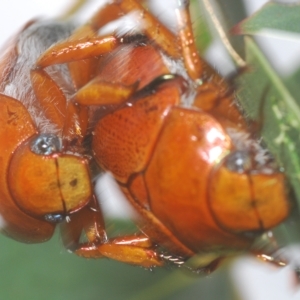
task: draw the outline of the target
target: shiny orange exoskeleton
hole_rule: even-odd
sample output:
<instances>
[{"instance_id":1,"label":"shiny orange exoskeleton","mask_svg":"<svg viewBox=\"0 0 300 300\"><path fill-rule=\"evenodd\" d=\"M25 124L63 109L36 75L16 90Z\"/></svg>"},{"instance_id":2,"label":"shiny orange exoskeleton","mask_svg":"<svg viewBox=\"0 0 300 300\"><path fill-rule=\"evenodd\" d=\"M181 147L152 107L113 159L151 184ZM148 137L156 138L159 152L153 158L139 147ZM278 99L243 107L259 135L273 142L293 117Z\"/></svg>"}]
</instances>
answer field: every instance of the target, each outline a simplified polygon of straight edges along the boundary
<instances>
[{"instance_id":1,"label":"shiny orange exoskeleton","mask_svg":"<svg viewBox=\"0 0 300 300\"><path fill-rule=\"evenodd\" d=\"M33 22L27 25L8 47L0 62L1 78L0 93L0 208L2 233L22 242L42 242L50 239L56 226L60 222L64 245L81 256L95 258L106 257L146 267L163 265L166 259L179 258L184 261L196 254L200 254L199 267L206 267L230 253L249 249L255 237L283 221L290 212L286 194L284 175L277 170L266 152L250 134L246 122L236 106L231 88L197 54L192 33L188 1L183 1L176 10L178 28L175 36L136 0L113 0L100 9L88 23L75 30L69 24L53 22ZM92 180L96 170L95 165L112 173L126 197L137 213L137 219L141 232L137 234L112 238L107 238L101 208L94 194ZM102 33L105 25L115 20L125 17L134 18L137 25L133 30L116 30L108 34ZM86 235L86 242L80 242L83 231Z\"/></svg>"}]
</instances>

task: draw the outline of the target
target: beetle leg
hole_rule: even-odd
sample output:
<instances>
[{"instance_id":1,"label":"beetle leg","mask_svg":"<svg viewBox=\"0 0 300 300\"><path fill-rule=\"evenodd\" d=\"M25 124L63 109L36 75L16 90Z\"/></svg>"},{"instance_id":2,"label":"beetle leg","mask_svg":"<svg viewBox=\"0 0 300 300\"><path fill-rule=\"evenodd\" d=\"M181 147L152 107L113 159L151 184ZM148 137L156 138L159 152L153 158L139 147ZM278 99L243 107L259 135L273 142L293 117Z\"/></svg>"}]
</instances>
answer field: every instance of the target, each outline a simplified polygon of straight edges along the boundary
<instances>
[{"instance_id":1,"label":"beetle leg","mask_svg":"<svg viewBox=\"0 0 300 300\"><path fill-rule=\"evenodd\" d=\"M69 63L69 67L70 73L75 89L78 90L90 81L96 74L98 64L99 56L109 53L119 45L118 39L112 35L102 36L90 36L88 33L87 36L75 40L73 36L69 39L60 43L54 45L45 51L39 58L36 63L36 68L43 68L57 64Z\"/></svg>"},{"instance_id":2,"label":"beetle leg","mask_svg":"<svg viewBox=\"0 0 300 300\"><path fill-rule=\"evenodd\" d=\"M189 9L189 1L181 1L179 7L175 10L178 24L178 33L181 50L184 63L187 72L190 78L195 81L201 80L202 75L203 71L203 67L202 60L198 54L193 33L190 14Z\"/></svg>"},{"instance_id":3,"label":"beetle leg","mask_svg":"<svg viewBox=\"0 0 300 300\"><path fill-rule=\"evenodd\" d=\"M166 27L156 18L141 5L138 1L132 0L123 0L121 1L117 0L112 1L117 4L122 11L122 12L127 13L136 12L136 17L140 17L140 22L143 28L143 31L148 38L156 43L164 52L170 56L175 58L179 58L180 54L177 47L174 45L177 45L176 40L177 40L173 33Z\"/></svg>"},{"instance_id":4,"label":"beetle leg","mask_svg":"<svg viewBox=\"0 0 300 300\"><path fill-rule=\"evenodd\" d=\"M255 253L255 251L253 251L253 254L260 260L264 262L267 262L272 264L276 266L277 267L283 267L287 266L289 262L285 259L280 257L276 257L273 255L268 254L264 253Z\"/></svg>"},{"instance_id":5,"label":"beetle leg","mask_svg":"<svg viewBox=\"0 0 300 300\"><path fill-rule=\"evenodd\" d=\"M75 31L70 38L69 41L76 41L81 40L87 38L92 38L96 36L97 30L105 25L111 21L119 18L122 13L117 5L111 3L106 5L100 9L98 11L89 22ZM96 74L97 67L98 63L98 57L91 57L86 59L82 60L73 61L69 63L69 68L72 79L75 87L79 89L91 80Z\"/></svg>"},{"instance_id":6,"label":"beetle leg","mask_svg":"<svg viewBox=\"0 0 300 300\"><path fill-rule=\"evenodd\" d=\"M115 48L117 39L113 35L99 37L97 34L97 30L109 22L119 18L122 12L116 4L111 3L106 5L100 9L98 11L89 22L75 31L68 40L54 45L44 52L37 62L37 66L44 68L50 65L70 62L71 66L70 67L72 73L79 69L80 71L77 76L80 77L83 73L89 76L94 73L90 71L97 65L94 57L107 53ZM79 68L75 61L85 60L86 58L87 60L83 62ZM80 87L89 81L90 77L83 83L79 84Z\"/></svg>"},{"instance_id":7,"label":"beetle leg","mask_svg":"<svg viewBox=\"0 0 300 300\"><path fill-rule=\"evenodd\" d=\"M106 37L97 37L92 40L88 38L77 41L66 41L51 48L44 53L38 60L36 69L31 71L31 77L32 83L36 96L47 116L63 133L65 139L70 141L76 139L78 143L86 133L88 116L88 108L79 104L87 105L100 104L108 98L111 105L111 99L114 99L115 103L120 103L129 98L137 88L137 83L130 86L123 86L120 84L114 84L102 82L96 79L92 81L78 92L75 102L70 101L67 105L65 96L55 81L42 69L53 64L68 62L77 59L84 59L77 63L90 65L91 61L89 59L90 56L96 56L111 51L117 40L112 36ZM83 68L83 75L77 75L80 73L75 73L73 80L78 89L87 82L85 81L90 81L91 74L88 74L87 70ZM75 61L70 66L75 67ZM81 68L75 68L77 70Z\"/></svg>"},{"instance_id":8,"label":"beetle leg","mask_svg":"<svg viewBox=\"0 0 300 300\"><path fill-rule=\"evenodd\" d=\"M110 22L119 18L123 14L131 13L132 12L137 12L136 17L140 16L140 21L143 28L145 34L169 55L173 57L179 58L180 53L174 45L176 45L176 38L173 33L162 24L137 1L135 0L113 0L100 9L92 18L89 23L80 28L71 36L71 40L77 40L86 37L88 32L91 36L90 37L95 35L97 30L105 25Z\"/></svg>"},{"instance_id":9,"label":"beetle leg","mask_svg":"<svg viewBox=\"0 0 300 300\"><path fill-rule=\"evenodd\" d=\"M106 236L104 220L95 196L94 195L89 204L87 205L79 211L71 215L68 220L61 224L61 235L63 240L64 246L72 251L77 250L80 246L80 240L83 230L87 238L90 243L103 243L107 241L107 236Z\"/></svg>"},{"instance_id":10,"label":"beetle leg","mask_svg":"<svg viewBox=\"0 0 300 300\"><path fill-rule=\"evenodd\" d=\"M67 117L64 124L63 135L64 138L70 141L80 142L85 135L88 124L88 105L114 105L120 104L127 100L137 90L138 82L129 86L127 86L117 83L106 82L96 78L88 83L77 92L72 100L68 104L67 113Z\"/></svg>"},{"instance_id":11,"label":"beetle leg","mask_svg":"<svg viewBox=\"0 0 300 300\"><path fill-rule=\"evenodd\" d=\"M110 105L123 103L126 100L130 98L132 94L136 91L138 86L138 82L129 86L124 85L119 83L115 83L107 82L97 78L91 81L77 92L74 99L78 103L84 105L103 105L110 104Z\"/></svg>"},{"instance_id":12,"label":"beetle leg","mask_svg":"<svg viewBox=\"0 0 300 300\"><path fill-rule=\"evenodd\" d=\"M225 119L235 123L237 122L241 124L241 126L246 126L242 119L239 111L235 105L233 105L234 99L232 95L232 90L224 79L213 71L209 65L199 56L195 43L192 26L189 8L189 1L183 1L176 10L176 14L178 26L178 34L181 51L185 68L189 76L195 83L197 94L194 100L193 106L200 108L205 111L210 113L220 120L225 117Z\"/></svg>"},{"instance_id":13,"label":"beetle leg","mask_svg":"<svg viewBox=\"0 0 300 300\"><path fill-rule=\"evenodd\" d=\"M199 56L195 43L192 26L189 8L189 1L182 1L178 8L176 10L176 14L178 26L178 34L181 51L185 68L190 78L194 81L197 92L193 105L201 109L210 113L219 119L223 117L232 121L242 123L238 109L232 104L233 102L232 91L225 80L219 75L212 71L211 67Z\"/></svg>"},{"instance_id":14,"label":"beetle leg","mask_svg":"<svg viewBox=\"0 0 300 300\"><path fill-rule=\"evenodd\" d=\"M145 267L161 266L163 263L148 237L142 234L118 237L113 239L107 239L103 217L95 196L90 203L84 208L70 216L70 220L62 224L61 227L63 242L66 248L76 253L77 255L88 258L101 258L105 257L117 260L131 264L141 265ZM87 243L80 243L80 238L82 234L82 231L84 231L88 241Z\"/></svg>"},{"instance_id":15,"label":"beetle leg","mask_svg":"<svg viewBox=\"0 0 300 300\"><path fill-rule=\"evenodd\" d=\"M218 106L219 102L224 102L225 96L228 96L228 86L222 77L217 74L211 72L211 69L205 61L199 56L195 43L189 9L189 1L183 1L176 10L176 14L178 26L178 42L174 35L150 13L144 9L142 5L134 0L126 0L120 1L114 0L124 13L128 13L134 11L140 12L141 20L144 32L150 40L152 40L168 55L174 58L183 57L184 66L189 76L195 83L198 93L194 105L209 112L214 107ZM179 41L180 49L178 52L178 47L176 46ZM209 74L209 80L205 77ZM227 100L225 104L229 104Z\"/></svg>"},{"instance_id":16,"label":"beetle leg","mask_svg":"<svg viewBox=\"0 0 300 300\"><path fill-rule=\"evenodd\" d=\"M163 262L160 258L159 254L155 250L149 238L142 234L140 235L124 236L109 240L107 243L95 245L87 244L82 245L76 252L77 255L87 258L100 258L104 257L120 261L126 263L142 266L147 268L157 266L162 266Z\"/></svg>"},{"instance_id":17,"label":"beetle leg","mask_svg":"<svg viewBox=\"0 0 300 300\"><path fill-rule=\"evenodd\" d=\"M122 1L115 1L100 9L96 15L92 18L90 22L77 30L68 40L50 47L37 61L37 66L43 68L50 65L64 63L89 58L107 53L116 47L117 38L112 35L106 36L97 36L97 30L109 22L120 17L121 13L139 12L144 33L160 47L170 56L178 58L180 54L175 46L176 44L176 37L150 13L144 9L142 5L133 0L124 0Z\"/></svg>"},{"instance_id":18,"label":"beetle leg","mask_svg":"<svg viewBox=\"0 0 300 300\"><path fill-rule=\"evenodd\" d=\"M31 71L31 79L33 88L36 96L42 108L45 113L47 118L48 118L55 124L60 131L63 128L66 115L66 109L67 107L66 98L63 92L55 82L44 70L40 69L36 69Z\"/></svg>"},{"instance_id":19,"label":"beetle leg","mask_svg":"<svg viewBox=\"0 0 300 300\"><path fill-rule=\"evenodd\" d=\"M69 101L67 107L66 117L65 119L62 136L66 140L75 142L76 145L78 145L83 141L81 140L85 137L88 126L88 114L89 110L88 107L80 105L72 101Z\"/></svg>"},{"instance_id":20,"label":"beetle leg","mask_svg":"<svg viewBox=\"0 0 300 300\"><path fill-rule=\"evenodd\" d=\"M123 14L132 12L136 12L136 16L141 16L140 20L143 31L145 28L145 34L167 53L171 56L178 57L179 52L177 51L177 47L174 47L176 40L175 36L162 24L148 12L136 1L125 1L112 1L100 9L98 11L88 23L74 32L74 33L69 39L74 41L83 39L87 37L91 38L96 36L97 30L110 22L119 18ZM79 89L92 79L96 73L97 62L95 56L84 60L75 61L69 63L70 72L75 86ZM116 47L121 40L115 43Z\"/></svg>"},{"instance_id":21,"label":"beetle leg","mask_svg":"<svg viewBox=\"0 0 300 300\"><path fill-rule=\"evenodd\" d=\"M44 68L51 65L58 64L66 63L102 55L110 52L116 47L117 43L117 38L111 35L106 36L87 37L77 40L69 39L58 44L54 45L45 51L39 58L36 63L37 68Z\"/></svg>"},{"instance_id":22,"label":"beetle leg","mask_svg":"<svg viewBox=\"0 0 300 300\"><path fill-rule=\"evenodd\" d=\"M189 0L180 1L180 2L176 11L177 24L178 28L178 40L185 68L190 78L195 82L196 86L198 85L198 89L202 89L206 91L210 90L211 92L219 89L219 94L228 91L228 86L222 77L215 73L211 67L201 58L197 50L192 25L190 13L189 8Z\"/></svg>"},{"instance_id":23,"label":"beetle leg","mask_svg":"<svg viewBox=\"0 0 300 300\"><path fill-rule=\"evenodd\" d=\"M76 139L79 143L84 136L87 128L88 112L88 108L76 104L71 101L67 102L66 97L61 89L46 71L42 69L35 69L31 71L31 76L32 86L38 101L47 118L52 122L63 135L64 139L68 140L72 140Z\"/></svg>"},{"instance_id":24,"label":"beetle leg","mask_svg":"<svg viewBox=\"0 0 300 300\"><path fill-rule=\"evenodd\" d=\"M80 89L75 95L73 99L68 104L67 113L67 117L64 124L63 137L68 140L80 142L84 136L86 132L88 124L88 105L116 105L124 102L131 97L138 87L138 81L134 84L127 86L117 83L107 82L96 78L91 81Z\"/></svg>"}]
</instances>

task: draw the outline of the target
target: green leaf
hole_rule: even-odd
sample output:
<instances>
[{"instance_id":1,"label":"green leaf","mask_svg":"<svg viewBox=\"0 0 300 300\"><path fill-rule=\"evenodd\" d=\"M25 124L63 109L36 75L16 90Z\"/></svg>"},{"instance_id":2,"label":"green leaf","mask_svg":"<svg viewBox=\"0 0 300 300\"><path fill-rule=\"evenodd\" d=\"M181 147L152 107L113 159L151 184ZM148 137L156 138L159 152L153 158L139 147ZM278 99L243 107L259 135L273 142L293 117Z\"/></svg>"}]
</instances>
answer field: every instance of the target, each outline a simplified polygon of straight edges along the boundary
<instances>
[{"instance_id":1,"label":"green leaf","mask_svg":"<svg viewBox=\"0 0 300 300\"><path fill-rule=\"evenodd\" d=\"M300 125L300 108L294 97L292 96L283 82L272 68L265 57L254 42L251 37L245 37L247 62L251 69L241 76L238 81L238 86L242 87L238 92L238 97L243 107L251 119L263 121L263 127L262 134L270 150L284 168L289 180L292 185L296 195L298 203L300 204L300 158L299 154L300 144L300 135L299 131ZM263 109L261 112L261 100L263 105ZM259 120L260 116L263 116L263 120Z\"/></svg>"},{"instance_id":2,"label":"green leaf","mask_svg":"<svg viewBox=\"0 0 300 300\"><path fill-rule=\"evenodd\" d=\"M300 14L300 3L294 4L286 4L269 2L258 11L250 17L246 19L234 27L233 32L235 34L248 34L253 35L264 29L278 30L296 33L300 34L300 24L299 20Z\"/></svg>"},{"instance_id":3,"label":"green leaf","mask_svg":"<svg viewBox=\"0 0 300 300\"><path fill-rule=\"evenodd\" d=\"M193 26L195 39L196 41L197 49L202 53L206 50L211 43L213 39L204 15L200 10L199 1L195 0L192 0L190 3L191 10L190 8L191 17L193 21Z\"/></svg>"}]
</instances>

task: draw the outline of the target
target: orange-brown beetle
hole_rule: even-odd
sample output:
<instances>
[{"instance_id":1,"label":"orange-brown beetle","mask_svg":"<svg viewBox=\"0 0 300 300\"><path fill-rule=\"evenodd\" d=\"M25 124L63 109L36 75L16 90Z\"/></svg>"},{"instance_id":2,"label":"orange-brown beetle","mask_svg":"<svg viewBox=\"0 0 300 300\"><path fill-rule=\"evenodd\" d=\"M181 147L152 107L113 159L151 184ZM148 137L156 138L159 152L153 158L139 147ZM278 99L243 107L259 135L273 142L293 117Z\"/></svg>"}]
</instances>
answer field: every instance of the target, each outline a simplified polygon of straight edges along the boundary
<instances>
[{"instance_id":1,"label":"orange-brown beetle","mask_svg":"<svg viewBox=\"0 0 300 300\"><path fill-rule=\"evenodd\" d=\"M0 111L0 211L2 218L2 232L15 239L25 242L43 242L50 238L57 223L61 223L62 236L66 247L85 257L106 257L146 267L161 266L168 257L180 257L183 261L197 253L201 256L199 267L205 267L229 253L248 249L257 235L282 222L289 212L283 175L275 167L257 141L251 138L245 120L237 108L231 89L197 54L192 33L188 1L182 1L176 10L178 25L178 36L174 35L135 0L114 0L103 6L87 24L75 30L66 24L33 22L27 25L11 44L1 60ZM136 235L107 238L102 213L93 191L91 180L95 162L104 170L111 172L129 201L136 211L141 232ZM140 24L135 30L104 35L100 30L107 24L128 14ZM86 235L87 243L79 242L83 231Z\"/></svg>"}]
</instances>

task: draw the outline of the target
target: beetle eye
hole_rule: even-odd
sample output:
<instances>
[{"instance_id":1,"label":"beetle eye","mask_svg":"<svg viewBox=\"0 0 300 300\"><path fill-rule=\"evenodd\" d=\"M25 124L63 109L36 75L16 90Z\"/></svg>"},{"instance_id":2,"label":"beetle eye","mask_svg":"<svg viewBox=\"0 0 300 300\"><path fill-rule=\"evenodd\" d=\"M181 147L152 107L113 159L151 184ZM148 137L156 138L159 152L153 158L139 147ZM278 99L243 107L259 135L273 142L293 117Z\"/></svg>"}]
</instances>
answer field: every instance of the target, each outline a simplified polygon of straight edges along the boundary
<instances>
[{"instance_id":1,"label":"beetle eye","mask_svg":"<svg viewBox=\"0 0 300 300\"><path fill-rule=\"evenodd\" d=\"M31 142L31 150L35 153L39 155L50 155L56 152L59 152L62 148L60 139L55 135L51 134L41 134Z\"/></svg>"},{"instance_id":2,"label":"beetle eye","mask_svg":"<svg viewBox=\"0 0 300 300\"><path fill-rule=\"evenodd\" d=\"M226 166L229 170L234 172L243 173L251 169L252 165L252 163L251 158L248 152L244 151L235 151L227 156L226 159Z\"/></svg>"},{"instance_id":3,"label":"beetle eye","mask_svg":"<svg viewBox=\"0 0 300 300\"><path fill-rule=\"evenodd\" d=\"M64 221L65 220L65 216L62 214L57 213L55 214L46 214L44 217L47 222L54 223L60 223Z\"/></svg>"}]
</instances>

